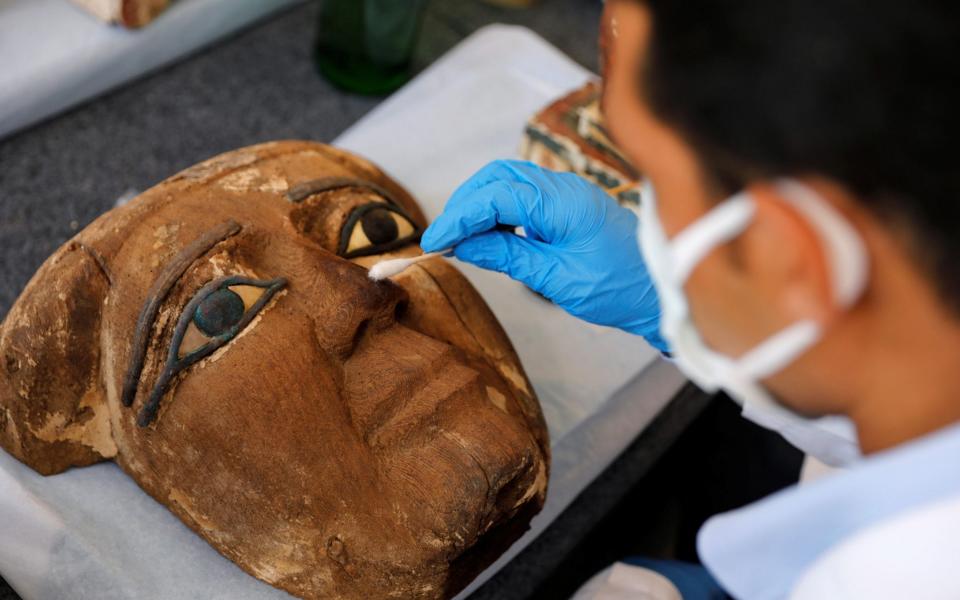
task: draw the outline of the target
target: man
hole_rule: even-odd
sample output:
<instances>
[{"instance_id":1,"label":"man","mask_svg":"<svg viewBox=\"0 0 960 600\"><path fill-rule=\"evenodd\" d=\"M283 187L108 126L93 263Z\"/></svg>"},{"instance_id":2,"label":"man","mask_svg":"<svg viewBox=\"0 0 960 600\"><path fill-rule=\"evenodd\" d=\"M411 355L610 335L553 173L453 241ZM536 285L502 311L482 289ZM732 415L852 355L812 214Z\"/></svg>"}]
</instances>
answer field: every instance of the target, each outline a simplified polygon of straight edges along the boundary
<instances>
[{"instance_id":1,"label":"man","mask_svg":"<svg viewBox=\"0 0 960 600\"><path fill-rule=\"evenodd\" d=\"M422 238L425 252L454 247L458 259L510 274L582 319L642 334L705 389L723 388L744 404L744 412L826 462L846 467L836 475L709 520L699 535L701 560L726 592L737 598L960 598L960 389L960 184L954 147L960 136L960 21L952 2L884 0L608 0L604 20L604 109L612 136L648 179L640 221L583 179L514 162L493 162L464 184ZM661 578L637 597L675 597L684 577L668 573L676 586ZM493 229L498 223L524 227L525 237Z\"/></svg>"}]
</instances>

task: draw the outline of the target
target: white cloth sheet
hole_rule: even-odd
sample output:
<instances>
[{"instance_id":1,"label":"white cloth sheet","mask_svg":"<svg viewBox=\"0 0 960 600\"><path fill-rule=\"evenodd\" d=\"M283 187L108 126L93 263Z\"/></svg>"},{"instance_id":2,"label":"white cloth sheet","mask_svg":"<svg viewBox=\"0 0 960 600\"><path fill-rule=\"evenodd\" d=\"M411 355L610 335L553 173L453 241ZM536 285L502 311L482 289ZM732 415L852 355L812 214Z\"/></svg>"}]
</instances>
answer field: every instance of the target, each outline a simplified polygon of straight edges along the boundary
<instances>
[{"instance_id":1,"label":"white cloth sheet","mask_svg":"<svg viewBox=\"0 0 960 600\"><path fill-rule=\"evenodd\" d=\"M0 573L28 600L43 598L228 598L237 600L288 597L247 575L196 536L110 462L46 478L40 477L0 450ZM334 143L370 158L407 186L420 201L429 217L435 217L457 184L490 159L515 156L525 119L550 100L585 81L591 75L527 29L493 25L473 35L346 132ZM540 397L552 439L553 463L547 505L525 536L460 595L465 596L499 569L538 534L589 484L661 410L685 380L639 338L579 322L504 276L464 267L464 271L480 291L507 330Z\"/></svg>"},{"instance_id":2,"label":"white cloth sheet","mask_svg":"<svg viewBox=\"0 0 960 600\"><path fill-rule=\"evenodd\" d=\"M270 13L304 0L176 0L159 18L143 29L133 30L107 25L66 0L0 0L0 139L10 133L106 91L131 79L169 63Z\"/></svg>"}]
</instances>

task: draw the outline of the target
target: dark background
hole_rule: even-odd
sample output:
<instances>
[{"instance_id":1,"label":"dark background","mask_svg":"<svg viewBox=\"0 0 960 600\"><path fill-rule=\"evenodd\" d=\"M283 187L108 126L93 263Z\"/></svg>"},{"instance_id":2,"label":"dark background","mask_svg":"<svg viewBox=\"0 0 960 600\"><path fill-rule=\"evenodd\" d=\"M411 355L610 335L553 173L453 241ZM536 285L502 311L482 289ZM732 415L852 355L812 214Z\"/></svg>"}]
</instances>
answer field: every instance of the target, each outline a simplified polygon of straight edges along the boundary
<instances>
[{"instance_id":1,"label":"dark background","mask_svg":"<svg viewBox=\"0 0 960 600\"><path fill-rule=\"evenodd\" d=\"M298 138L329 141L379 103L380 99L344 94L316 75L311 58L318 3L312 2L270 18L179 63L0 141L0 312L3 316L41 262L68 238L114 204L116 198L130 190L142 190L189 165L233 148L273 139ZM730 400L710 398L688 386L638 438L535 542L472 597L476 599L565 598L592 574L620 558L634 554L695 560L694 534L707 516L748 502L797 479L801 455L774 436L744 421ZM596 29L602 6L598 0L543 0L531 9L514 10L492 7L475 0L434 0L428 8L415 63L422 69L480 26L496 22L520 24L531 28L587 68L596 71ZM11 600L19 597L0 579L0 600Z\"/></svg>"}]
</instances>

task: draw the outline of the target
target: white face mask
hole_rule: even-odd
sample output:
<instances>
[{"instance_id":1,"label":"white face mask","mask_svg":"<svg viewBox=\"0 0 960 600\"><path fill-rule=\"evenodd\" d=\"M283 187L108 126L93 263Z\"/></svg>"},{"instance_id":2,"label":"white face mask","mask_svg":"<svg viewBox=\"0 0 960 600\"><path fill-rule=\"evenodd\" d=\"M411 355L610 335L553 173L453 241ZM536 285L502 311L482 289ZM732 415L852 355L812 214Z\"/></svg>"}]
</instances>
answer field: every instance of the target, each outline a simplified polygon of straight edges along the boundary
<instances>
[{"instance_id":1,"label":"white face mask","mask_svg":"<svg viewBox=\"0 0 960 600\"><path fill-rule=\"evenodd\" d=\"M648 180L643 192L639 225L640 247L661 302L661 334L669 344L677 366L697 385L710 393L722 389L744 406L744 414L763 425L776 430L800 448L830 464L844 464L860 456L852 424L844 418L832 417L813 420L802 417L775 401L759 381L783 369L820 340L822 328L812 320L799 321L774 334L737 359L714 351L705 344L692 320L683 287L691 272L716 247L739 236L752 222L756 207L752 198L744 192L735 195L715 207L668 241L659 220L654 191ZM840 307L849 308L862 294L868 274L867 254L861 238L849 223L812 189L792 179L776 182L777 189L817 231L828 256L833 295Z\"/></svg>"}]
</instances>

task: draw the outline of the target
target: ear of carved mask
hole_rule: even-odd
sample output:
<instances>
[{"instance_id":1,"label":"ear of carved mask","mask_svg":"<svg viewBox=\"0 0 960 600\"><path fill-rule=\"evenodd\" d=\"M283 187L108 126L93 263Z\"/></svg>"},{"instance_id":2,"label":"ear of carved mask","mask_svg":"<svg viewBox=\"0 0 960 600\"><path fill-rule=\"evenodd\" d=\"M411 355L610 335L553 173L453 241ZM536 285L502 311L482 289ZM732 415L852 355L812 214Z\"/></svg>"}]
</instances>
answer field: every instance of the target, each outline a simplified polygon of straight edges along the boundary
<instances>
[{"instance_id":1,"label":"ear of carved mask","mask_svg":"<svg viewBox=\"0 0 960 600\"><path fill-rule=\"evenodd\" d=\"M386 257L414 255L425 220L411 196L371 164L340 150L308 142L277 142L229 152L180 173L98 219L60 249L40 269L7 316L0 331L0 446L39 472L47 474L112 459L144 489L222 553L256 577L305 598L370 598L390 593L400 597L441 598L452 596L521 534L545 500L550 445L540 408L510 342L483 300L457 270L442 260L426 261L388 282L369 281L364 267Z\"/></svg>"}]
</instances>

